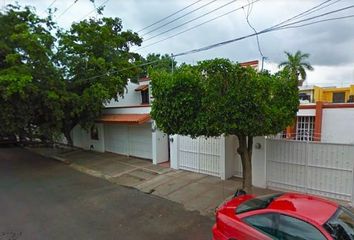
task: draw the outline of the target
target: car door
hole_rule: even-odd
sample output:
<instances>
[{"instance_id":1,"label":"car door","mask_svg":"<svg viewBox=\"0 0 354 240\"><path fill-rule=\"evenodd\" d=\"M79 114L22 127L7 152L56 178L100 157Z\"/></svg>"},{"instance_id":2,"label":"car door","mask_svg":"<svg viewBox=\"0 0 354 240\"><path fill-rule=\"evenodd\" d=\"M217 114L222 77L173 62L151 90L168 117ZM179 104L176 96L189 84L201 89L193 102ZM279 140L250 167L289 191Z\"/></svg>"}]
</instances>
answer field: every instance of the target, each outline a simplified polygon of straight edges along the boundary
<instances>
[{"instance_id":1,"label":"car door","mask_svg":"<svg viewBox=\"0 0 354 240\"><path fill-rule=\"evenodd\" d=\"M250 216L244 218L243 221L273 239L278 240L327 240L328 238L319 230L316 227L309 223L294 217L278 213L264 213L260 214L257 214Z\"/></svg>"}]
</instances>

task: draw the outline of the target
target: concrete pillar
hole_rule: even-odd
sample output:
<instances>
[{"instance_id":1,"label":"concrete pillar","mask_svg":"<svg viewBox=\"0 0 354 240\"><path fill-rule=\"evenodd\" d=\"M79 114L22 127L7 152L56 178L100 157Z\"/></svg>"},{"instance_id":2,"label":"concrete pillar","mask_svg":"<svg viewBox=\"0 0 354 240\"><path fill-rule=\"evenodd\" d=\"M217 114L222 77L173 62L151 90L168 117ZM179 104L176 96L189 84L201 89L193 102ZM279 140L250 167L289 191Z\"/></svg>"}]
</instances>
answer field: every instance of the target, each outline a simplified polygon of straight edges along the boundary
<instances>
[{"instance_id":1,"label":"concrete pillar","mask_svg":"<svg viewBox=\"0 0 354 240\"><path fill-rule=\"evenodd\" d=\"M153 164L158 164L163 162L167 162L169 160L168 151L168 135L162 132L157 129L155 129L152 133L152 150L153 160Z\"/></svg>"},{"instance_id":2,"label":"concrete pillar","mask_svg":"<svg viewBox=\"0 0 354 240\"><path fill-rule=\"evenodd\" d=\"M253 144L252 166L252 182L253 186L259 187L261 188L265 188L267 187L266 180L266 141L265 137L254 137Z\"/></svg>"},{"instance_id":3,"label":"concrete pillar","mask_svg":"<svg viewBox=\"0 0 354 240\"><path fill-rule=\"evenodd\" d=\"M178 162L178 152L179 136L177 135L172 135L169 137L170 141L170 167L174 169L179 169Z\"/></svg>"}]
</instances>

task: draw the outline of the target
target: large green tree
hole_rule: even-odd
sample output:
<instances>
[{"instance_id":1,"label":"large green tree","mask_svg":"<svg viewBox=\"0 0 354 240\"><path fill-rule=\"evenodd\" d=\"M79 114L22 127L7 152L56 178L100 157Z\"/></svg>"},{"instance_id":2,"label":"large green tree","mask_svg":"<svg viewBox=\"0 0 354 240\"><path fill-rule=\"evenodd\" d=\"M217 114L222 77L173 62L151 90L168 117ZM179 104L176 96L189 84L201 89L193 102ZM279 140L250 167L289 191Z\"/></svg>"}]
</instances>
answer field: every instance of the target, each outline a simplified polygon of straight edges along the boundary
<instances>
[{"instance_id":1,"label":"large green tree","mask_svg":"<svg viewBox=\"0 0 354 240\"><path fill-rule=\"evenodd\" d=\"M65 82L67 92L64 97L63 101L64 117L62 123L64 133L70 144L72 143L70 132L77 124L87 128L93 123L96 118L100 115L105 103L124 94L125 87L129 77L136 75L138 70L134 65L140 55L130 52L130 47L136 45L140 45L142 41L137 34L130 31L123 31L122 23L119 18L103 18L101 19L95 19L85 20L78 23L74 23L68 31L62 31L58 34L59 42L58 47L57 62Z\"/></svg>"},{"instance_id":2,"label":"large green tree","mask_svg":"<svg viewBox=\"0 0 354 240\"><path fill-rule=\"evenodd\" d=\"M280 68L284 68L298 80L298 85L302 87L302 83L306 80L307 74L306 75L306 70L310 70L310 71L314 70L310 63L306 61L309 57L310 55L307 53L302 53L302 52L298 50L295 54L291 54L291 53L285 51L286 57L287 55L287 60L283 62L280 63L278 67Z\"/></svg>"},{"instance_id":3,"label":"large green tree","mask_svg":"<svg viewBox=\"0 0 354 240\"><path fill-rule=\"evenodd\" d=\"M136 63L137 64L138 72L137 76L132 78L133 83L134 82L138 82L138 79L144 77L149 76L149 73L154 70L165 71L170 72L168 71L173 71L174 68L176 68L177 64L173 57L167 54L162 55L164 54L149 53L146 57L140 56L140 60L139 58Z\"/></svg>"},{"instance_id":4,"label":"large green tree","mask_svg":"<svg viewBox=\"0 0 354 240\"><path fill-rule=\"evenodd\" d=\"M53 58L54 54L52 50L55 42L55 40L50 31L56 26L51 20L51 16L44 19L38 17L30 7L21 8L17 5L9 5L4 12L0 12L0 104L1 108L0 115L0 135L16 134L22 136L32 136L34 132L49 139L54 132L58 132L60 128L60 120L63 114L58 100L61 92L63 91L63 84L58 80L59 74L53 63Z\"/></svg>"},{"instance_id":5,"label":"large green tree","mask_svg":"<svg viewBox=\"0 0 354 240\"><path fill-rule=\"evenodd\" d=\"M252 149L254 137L278 133L291 124L296 114L299 102L298 95L297 82L295 78L289 78L289 73L285 70L273 75L267 72L257 72L250 67L246 68L225 59L216 59L201 62L194 66L183 65L173 73L157 71L152 72L152 86L154 98L151 115L155 120L158 128L169 134L176 134L189 135L193 137L203 136L208 137L226 135L236 135L239 141L237 151L241 157L243 169L243 187L249 191L252 185Z\"/></svg>"}]
</instances>

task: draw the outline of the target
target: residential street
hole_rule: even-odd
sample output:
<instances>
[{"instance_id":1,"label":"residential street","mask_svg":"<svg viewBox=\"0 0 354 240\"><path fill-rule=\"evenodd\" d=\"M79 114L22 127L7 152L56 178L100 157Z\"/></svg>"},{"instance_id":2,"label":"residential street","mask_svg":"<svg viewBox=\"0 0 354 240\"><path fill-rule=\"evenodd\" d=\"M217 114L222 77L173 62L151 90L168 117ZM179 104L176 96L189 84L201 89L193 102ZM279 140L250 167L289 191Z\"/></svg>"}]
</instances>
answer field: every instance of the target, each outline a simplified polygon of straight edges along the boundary
<instances>
[{"instance_id":1,"label":"residential street","mask_svg":"<svg viewBox=\"0 0 354 240\"><path fill-rule=\"evenodd\" d=\"M17 239L123 239L210 239L213 220L207 217L203 217L196 212L187 211L180 205L153 195L146 194L134 189L122 187L104 180L81 173L71 168L66 165L38 155L21 148L0 148L0 240Z\"/></svg>"}]
</instances>

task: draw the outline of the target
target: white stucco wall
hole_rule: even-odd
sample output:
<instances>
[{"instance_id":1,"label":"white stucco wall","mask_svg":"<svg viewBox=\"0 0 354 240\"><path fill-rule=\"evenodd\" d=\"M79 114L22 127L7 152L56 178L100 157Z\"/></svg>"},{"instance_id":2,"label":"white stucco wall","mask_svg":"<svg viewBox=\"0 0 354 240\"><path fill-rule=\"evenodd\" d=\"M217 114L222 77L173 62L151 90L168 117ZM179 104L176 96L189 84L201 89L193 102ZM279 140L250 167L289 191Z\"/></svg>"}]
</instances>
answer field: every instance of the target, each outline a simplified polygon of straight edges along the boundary
<instances>
[{"instance_id":1,"label":"white stucco wall","mask_svg":"<svg viewBox=\"0 0 354 240\"><path fill-rule=\"evenodd\" d=\"M125 106L140 105L142 100L141 97L141 92L139 91L135 91L135 90L139 85L140 84L136 84L129 81L127 84L125 92L123 97L119 97L117 102L113 99L105 106L108 107L116 107Z\"/></svg>"},{"instance_id":2,"label":"white stucco wall","mask_svg":"<svg viewBox=\"0 0 354 240\"><path fill-rule=\"evenodd\" d=\"M87 131L81 128L79 125L75 126L72 132L73 136L73 145L87 150L91 150L100 152L104 152L105 151L104 138L104 129L103 124L99 123L95 124L98 130L98 140L95 140L91 139L90 131Z\"/></svg>"},{"instance_id":3,"label":"white stucco wall","mask_svg":"<svg viewBox=\"0 0 354 240\"><path fill-rule=\"evenodd\" d=\"M297 116L315 116L316 114L316 110L314 109L299 109L297 113Z\"/></svg>"},{"instance_id":4,"label":"white stucco wall","mask_svg":"<svg viewBox=\"0 0 354 240\"><path fill-rule=\"evenodd\" d=\"M153 133L152 131L152 150L153 164L156 164L168 161L169 159L168 144L169 138L168 140L168 135L156 129Z\"/></svg>"},{"instance_id":5,"label":"white stucco wall","mask_svg":"<svg viewBox=\"0 0 354 240\"><path fill-rule=\"evenodd\" d=\"M252 180L253 186L259 187L262 188L266 188L266 142L265 137L255 137L253 140L252 161ZM257 144L260 148L256 148Z\"/></svg>"},{"instance_id":6,"label":"white stucco wall","mask_svg":"<svg viewBox=\"0 0 354 240\"><path fill-rule=\"evenodd\" d=\"M354 144L354 108L330 108L326 109L323 109L322 120L322 130L321 141L324 142L335 143L350 144Z\"/></svg>"},{"instance_id":7,"label":"white stucco wall","mask_svg":"<svg viewBox=\"0 0 354 240\"><path fill-rule=\"evenodd\" d=\"M124 108L109 108L104 110L103 113L104 114L149 114L151 110L151 107L136 107L132 108L128 107L126 108L122 107Z\"/></svg>"}]
</instances>

